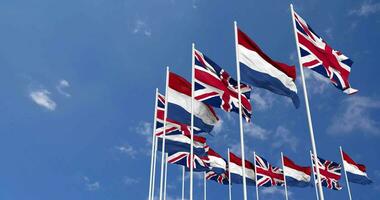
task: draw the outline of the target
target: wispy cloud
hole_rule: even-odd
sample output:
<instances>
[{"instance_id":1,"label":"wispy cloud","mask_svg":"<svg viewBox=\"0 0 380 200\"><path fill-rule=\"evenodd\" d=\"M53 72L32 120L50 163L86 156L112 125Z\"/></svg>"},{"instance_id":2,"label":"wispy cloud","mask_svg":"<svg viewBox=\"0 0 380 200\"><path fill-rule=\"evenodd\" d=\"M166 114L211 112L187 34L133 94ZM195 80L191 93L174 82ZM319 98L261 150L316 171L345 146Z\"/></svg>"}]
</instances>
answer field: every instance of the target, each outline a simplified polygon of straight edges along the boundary
<instances>
[{"instance_id":1,"label":"wispy cloud","mask_svg":"<svg viewBox=\"0 0 380 200\"><path fill-rule=\"evenodd\" d=\"M291 133L288 129L282 126L277 127L277 128L273 137L274 138L273 140L272 147L277 148L287 146L291 148L291 150L296 151L298 144L299 141L297 137L292 134Z\"/></svg>"},{"instance_id":2,"label":"wispy cloud","mask_svg":"<svg viewBox=\"0 0 380 200\"><path fill-rule=\"evenodd\" d=\"M67 92L63 90L67 88L71 86L70 85L68 81L63 79L62 80L61 79L56 87L57 91L62 95L66 97L71 97L71 94L67 93L69 92Z\"/></svg>"},{"instance_id":3,"label":"wispy cloud","mask_svg":"<svg viewBox=\"0 0 380 200\"><path fill-rule=\"evenodd\" d=\"M83 179L85 184L86 190L91 191L95 191L99 189L100 189L100 183L97 181L92 182L87 176L84 176Z\"/></svg>"},{"instance_id":4,"label":"wispy cloud","mask_svg":"<svg viewBox=\"0 0 380 200\"><path fill-rule=\"evenodd\" d=\"M132 158L136 158L135 157L138 152L134 149L134 147L128 144L125 144L121 146L115 146L115 149L119 151L120 153L125 154L130 157Z\"/></svg>"},{"instance_id":5,"label":"wispy cloud","mask_svg":"<svg viewBox=\"0 0 380 200\"><path fill-rule=\"evenodd\" d=\"M363 1L359 8L351 10L351 11L348 13L352 15L363 16L368 16L380 12L380 3L378 2L374 3L371 1Z\"/></svg>"},{"instance_id":6,"label":"wispy cloud","mask_svg":"<svg viewBox=\"0 0 380 200\"><path fill-rule=\"evenodd\" d=\"M304 71L305 79L307 79L308 90L309 89L314 94L321 94L325 93L326 89L332 85L329 84L331 84L329 79L311 70L305 69ZM297 79L300 81L301 79L302 78Z\"/></svg>"},{"instance_id":7,"label":"wispy cloud","mask_svg":"<svg viewBox=\"0 0 380 200\"><path fill-rule=\"evenodd\" d=\"M123 179L123 183L126 185L132 185L136 184L140 182L140 180L135 178L129 177L124 177Z\"/></svg>"},{"instance_id":8,"label":"wispy cloud","mask_svg":"<svg viewBox=\"0 0 380 200\"><path fill-rule=\"evenodd\" d=\"M380 100L375 100L369 97L357 96L353 96L346 99L342 102L341 107L337 112L338 114L333 117L331 125L328 128L328 132L332 134L347 134L352 132L355 130L364 134L380 135L380 130L379 128L380 122L374 119L370 114L375 110L380 109Z\"/></svg>"},{"instance_id":9,"label":"wispy cloud","mask_svg":"<svg viewBox=\"0 0 380 200\"><path fill-rule=\"evenodd\" d=\"M261 190L262 194L267 195L277 195L275 194L285 195L285 192L283 188L273 187L266 187ZM292 194L289 190L288 192L288 196L291 196Z\"/></svg>"},{"instance_id":10,"label":"wispy cloud","mask_svg":"<svg viewBox=\"0 0 380 200\"><path fill-rule=\"evenodd\" d=\"M152 32L150 28L147 24L146 21L145 21L141 19L137 19L134 24L134 26L132 32L134 34L142 34L148 37L150 37L152 34Z\"/></svg>"},{"instance_id":11,"label":"wispy cloud","mask_svg":"<svg viewBox=\"0 0 380 200\"><path fill-rule=\"evenodd\" d=\"M253 107L255 110L264 111L270 109L273 105L275 101L275 96L269 92L264 90L262 90L260 91L256 90L252 92L250 98L251 98L253 103Z\"/></svg>"},{"instance_id":12,"label":"wispy cloud","mask_svg":"<svg viewBox=\"0 0 380 200\"><path fill-rule=\"evenodd\" d=\"M151 144L152 142L152 134L153 132L152 127L152 123L147 122L143 121L141 122L139 122L138 126L134 128L136 133L137 133L145 137L148 142L148 144Z\"/></svg>"},{"instance_id":13,"label":"wispy cloud","mask_svg":"<svg viewBox=\"0 0 380 200\"><path fill-rule=\"evenodd\" d=\"M270 131L267 130L258 125L251 123L244 123L244 133L253 138L262 140L266 140L270 134Z\"/></svg>"},{"instance_id":14,"label":"wispy cloud","mask_svg":"<svg viewBox=\"0 0 380 200\"><path fill-rule=\"evenodd\" d=\"M44 89L39 89L31 91L29 95L32 100L38 105L47 109L48 110L53 111L55 110L57 105L50 97L50 93L48 90Z\"/></svg>"}]
</instances>

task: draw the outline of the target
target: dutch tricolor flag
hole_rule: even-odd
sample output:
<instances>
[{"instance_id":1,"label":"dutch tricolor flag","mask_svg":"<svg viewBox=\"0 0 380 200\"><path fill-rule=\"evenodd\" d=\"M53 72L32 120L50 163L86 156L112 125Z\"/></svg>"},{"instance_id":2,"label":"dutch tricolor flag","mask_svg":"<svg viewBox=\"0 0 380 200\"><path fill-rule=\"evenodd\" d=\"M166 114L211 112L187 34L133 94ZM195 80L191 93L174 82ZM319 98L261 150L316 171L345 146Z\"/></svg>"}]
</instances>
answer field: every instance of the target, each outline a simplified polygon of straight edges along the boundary
<instances>
[{"instance_id":1,"label":"dutch tricolor flag","mask_svg":"<svg viewBox=\"0 0 380 200\"><path fill-rule=\"evenodd\" d=\"M243 176L242 159L230 152L229 156L230 156L229 168L231 176L231 183L242 184L243 182ZM254 165L250 162L246 160L245 163L245 174L246 180L247 185L255 185L255 176Z\"/></svg>"},{"instance_id":2,"label":"dutch tricolor flag","mask_svg":"<svg viewBox=\"0 0 380 200\"><path fill-rule=\"evenodd\" d=\"M290 66L286 64L278 62L273 60L262 51L256 43L252 40L243 32L237 28L237 32L238 42L237 46L241 75L241 81L250 85L266 89L276 94L286 96L291 98L296 108L300 107L299 106L299 99L297 93L297 88L295 83L296 75L296 71L294 66Z\"/></svg>"},{"instance_id":3,"label":"dutch tricolor flag","mask_svg":"<svg viewBox=\"0 0 380 200\"><path fill-rule=\"evenodd\" d=\"M368 177L366 172L366 168L364 165L360 164L358 164L353 160L343 151L342 152L343 156L343 160L344 168L347 174L348 181L354 183L365 185L367 184L371 184L372 182Z\"/></svg>"},{"instance_id":4,"label":"dutch tricolor flag","mask_svg":"<svg viewBox=\"0 0 380 200\"><path fill-rule=\"evenodd\" d=\"M296 164L291 160L287 157L285 156L283 157L284 165L284 174L286 178L287 186L304 187L308 186L312 186L310 181L311 179L311 167L303 167Z\"/></svg>"}]
</instances>

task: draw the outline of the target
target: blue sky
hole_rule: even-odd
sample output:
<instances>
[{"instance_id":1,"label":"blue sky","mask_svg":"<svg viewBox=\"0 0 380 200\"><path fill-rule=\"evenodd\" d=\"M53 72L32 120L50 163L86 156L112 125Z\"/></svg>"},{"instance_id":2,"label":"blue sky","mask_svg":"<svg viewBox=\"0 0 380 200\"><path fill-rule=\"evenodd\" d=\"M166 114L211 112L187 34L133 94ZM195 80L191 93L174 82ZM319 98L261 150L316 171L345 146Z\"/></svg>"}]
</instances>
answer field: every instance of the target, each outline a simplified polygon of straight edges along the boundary
<instances>
[{"instance_id":1,"label":"blue sky","mask_svg":"<svg viewBox=\"0 0 380 200\"><path fill-rule=\"evenodd\" d=\"M0 5L0 60L1 68L0 89L2 94L0 109L0 198L24 200L65 199L113 199L145 199L148 192L150 150L149 137L152 125L155 87L164 90L165 66L170 65L173 71L189 79L191 60L191 43L195 42L197 48L235 76L235 60L233 26L233 20L273 58L291 64L298 64L289 9L289 1L245 1L163 0L139 1L117 0L70 0L62 1L40 0L33 1L11 0L1 0ZM380 163L379 159L380 115L379 70L378 66L380 22L380 2L367 0L331 1L298 1L293 1L296 10L333 48L341 50L354 61L350 78L352 86L359 89L359 93L353 96L346 96L315 74L306 73L318 151L322 158L340 161L339 144L355 159L367 165L369 175L375 183L369 186L350 185L354 199L375 199L380 191ZM281 151L300 164L308 165L310 144L304 102L298 110L284 97L277 96L260 89L254 89L252 96L254 122L245 126L247 156L252 160L254 150L274 164L279 164ZM212 137L208 137L208 143L222 155L227 157L227 146L237 153L239 149L238 115L219 112L221 122ZM172 199L180 198L180 168L174 165L169 167L168 184L168 196ZM209 181L208 188L208 199L228 199L228 188ZM314 199L314 188L301 189L290 188L292 199ZM260 190L260 196L266 199L280 199L282 194L281 188ZM341 192L324 190L327 199L347 199L345 187ZM202 195L200 176L196 176L195 198L200 199ZM242 196L242 185L233 185L233 197L239 200ZM254 188L248 188L249 198L254 199ZM298 80L297 85L302 100L302 87Z\"/></svg>"}]
</instances>

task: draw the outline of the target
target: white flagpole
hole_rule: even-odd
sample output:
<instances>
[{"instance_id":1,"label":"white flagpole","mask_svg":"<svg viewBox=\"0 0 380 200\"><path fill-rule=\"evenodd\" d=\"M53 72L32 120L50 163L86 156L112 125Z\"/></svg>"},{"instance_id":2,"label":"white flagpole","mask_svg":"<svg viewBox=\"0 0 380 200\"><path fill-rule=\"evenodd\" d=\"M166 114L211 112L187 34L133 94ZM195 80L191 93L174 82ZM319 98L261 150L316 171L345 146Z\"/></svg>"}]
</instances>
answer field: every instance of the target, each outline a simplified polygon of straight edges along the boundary
<instances>
[{"instance_id":1,"label":"white flagpole","mask_svg":"<svg viewBox=\"0 0 380 200\"><path fill-rule=\"evenodd\" d=\"M204 172L204 200L207 200L207 191L206 178L206 172Z\"/></svg>"},{"instance_id":2,"label":"white flagpole","mask_svg":"<svg viewBox=\"0 0 380 200\"><path fill-rule=\"evenodd\" d=\"M314 166L313 163L312 153L310 150L310 155L311 167L313 179L313 184L315 189L316 195L316 199L319 200L319 198L317 186L318 183L316 183L315 176Z\"/></svg>"},{"instance_id":3,"label":"white flagpole","mask_svg":"<svg viewBox=\"0 0 380 200\"><path fill-rule=\"evenodd\" d=\"M237 72L238 91L239 109L239 117L240 133L241 153L243 162L242 167L243 173L242 171L243 179L243 190L244 200L247 200L247 191L246 180L245 161L244 141L243 125L241 99L241 94L240 75L240 68L239 59L238 40L237 23L238 22L234 21L235 42L235 44L236 62Z\"/></svg>"},{"instance_id":4,"label":"white flagpole","mask_svg":"<svg viewBox=\"0 0 380 200\"><path fill-rule=\"evenodd\" d=\"M165 147L166 129L167 112L168 100L168 92L169 74L169 67L167 67L166 70L166 77L165 96L165 107L164 116L163 133L162 140L161 159L161 165L160 184L160 189L159 200L163 200L163 188L164 174L165 156Z\"/></svg>"},{"instance_id":5,"label":"white flagpole","mask_svg":"<svg viewBox=\"0 0 380 200\"><path fill-rule=\"evenodd\" d=\"M288 200L288 194L287 187L286 176L284 168L284 161L283 152L281 152L281 157L283 169L284 180L285 194L285 199Z\"/></svg>"},{"instance_id":6,"label":"white flagpole","mask_svg":"<svg viewBox=\"0 0 380 200\"><path fill-rule=\"evenodd\" d=\"M256 200L259 200L259 193L258 189L259 189L257 180L257 176L256 163L256 154L254 150L254 164L255 178L256 193ZM244 160L243 162L245 162Z\"/></svg>"},{"instance_id":7,"label":"white flagpole","mask_svg":"<svg viewBox=\"0 0 380 200\"><path fill-rule=\"evenodd\" d=\"M167 194L166 196L167 182L167 168L168 164L167 160L168 156L168 153L165 153L165 171L164 186L164 200L166 200Z\"/></svg>"},{"instance_id":8,"label":"white flagpole","mask_svg":"<svg viewBox=\"0 0 380 200\"><path fill-rule=\"evenodd\" d=\"M292 18L294 34L296 42L297 54L298 54L299 66L301 74L302 83L303 87L304 95L306 110L310 135L312 147L312 150L314 155L314 159L316 164L318 163L317 160L318 156L315 142L313 128L310 110L306 84L304 76L304 73L303 68L301 64L300 57L301 59L298 43L298 39L296 31L296 25L295 23L293 6L294 5L290 4ZM322 200L324 200L323 190L321 184L321 178L320 176L319 167L316 167L319 195L321 199Z\"/></svg>"},{"instance_id":9,"label":"white flagpole","mask_svg":"<svg viewBox=\"0 0 380 200\"><path fill-rule=\"evenodd\" d=\"M192 71L191 94L191 136L190 155L190 196L190 200L193 200L193 164L194 158L193 154L194 130L193 132L194 128L194 82L195 74L194 69L195 61L194 57L195 45L196 44L192 43Z\"/></svg>"},{"instance_id":10,"label":"white flagpole","mask_svg":"<svg viewBox=\"0 0 380 200\"><path fill-rule=\"evenodd\" d=\"M182 166L182 200L184 200L184 195L185 185L184 187L185 183L185 166Z\"/></svg>"},{"instance_id":11,"label":"white flagpole","mask_svg":"<svg viewBox=\"0 0 380 200\"><path fill-rule=\"evenodd\" d=\"M231 184L231 179L230 164L230 150L228 147L228 178L229 184L228 182L229 186L229 200L232 200L232 195L231 186L232 182Z\"/></svg>"},{"instance_id":12,"label":"white flagpole","mask_svg":"<svg viewBox=\"0 0 380 200\"><path fill-rule=\"evenodd\" d=\"M347 188L349 196L349 200L352 200L351 192L350 190L350 186L349 184L346 170L344 166L344 161L342 148L340 145L340 151L342 162L344 172L346 181Z\"/></svg>"},{"instance_id":13,"label":"white flagpole","mask_svg":"<svg viewBox=\"0 0 380 200\"><path fill-rule=\"evenodd\" d=\"M151 200L155 199L154 198L155 188L155 181L156 173L156 169L157 161L156 163L157 157L157 150L158 140L156 136L155 138L155 142L154 155L154 159L153 164L154 162L153 169L152 185L152 189Z\"/></svg>"},{"instance_id":14,"label":"white flagpole","mask_svg":"<svg viewBox=\"0 0 380 200\"><path fill-rule=\"evenodd\" d=\"M152 193L154 189L153 184L153 176L155 176L153 169L155 164L154 159L155 155L155 144L156 136L155 138L156 122L157 108L157 104L158 88L156 88L155 93L155 104L154 109L155 107L154 114L153 128L152 135L152 145L151 158L150 175L149 191L149 195L148 199L152 200Z\"/></svg>"}]
</instances>

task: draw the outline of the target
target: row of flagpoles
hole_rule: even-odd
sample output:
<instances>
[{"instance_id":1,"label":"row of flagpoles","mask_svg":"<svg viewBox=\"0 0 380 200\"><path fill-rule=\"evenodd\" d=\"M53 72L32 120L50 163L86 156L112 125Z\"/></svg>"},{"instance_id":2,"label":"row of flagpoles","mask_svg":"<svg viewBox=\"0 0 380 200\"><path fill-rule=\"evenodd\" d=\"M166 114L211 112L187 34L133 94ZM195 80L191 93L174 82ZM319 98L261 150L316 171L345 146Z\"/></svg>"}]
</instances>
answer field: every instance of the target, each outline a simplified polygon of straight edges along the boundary
<instances>
[{"instance_id":1,"label":"row of flagpoles","mask_svg":"<svg viewBox=\"0 0 380 200\"><path fill-rule=\"evenodd\" d=\"M206 144L204 138L194 135L203 132L210 132L218 119L212 107L216 107L229 112L233 111L239 113L240 144L241 148L240 170L241 182L243 186L243 199L247 200L247 178L254 173L253 181L256 186L256 196L258 200L258 174L261 169L256 167L257 157L265 166L266 161L255 154L253 168L247 169L245 152L244 143L243 115L248 122L251 116L251 106L249 102L249 95L252 86L267 89L274 93L291 98L295 106L299 107L299 102L295 83L296 73L294 66L290 66L273 60L268 56L243 32L237 26L234 21L237 80L232 79L227 72L201 53L192 44L192 64L191 83L166 69L166 76L165 95L161 97L156 89L155 112L152 139L152 150L150 172L149 199L153 200L155 196L155 186L157 151L161 151L159 200L166 200L167 163L182 162L182 199L184 199L184 186L185 172L188 167L190 178L189 199L193 200L193 178L194 170L199 170L197 164L206 169L209 161L198 156L197 152L201 149L203 155L208 156L209 148ZM319 164L321 161L318 156L314 135L307 90L303 68L307 67L321 74L330 79L334 86L348 94L358 92L349 85L348 78L352 61L338 51L334 50L314 32L308 24L293 10L294 6L290 5L302 83L308 124L311 142L312 167L315 172L317 199L324 200L322 185L323 185ZM228 151L228 164L224 167L228 173L223 175L228 178L229 190L229 196L231 200L231 186L232 182L231 171L230 152ZM206 179L207 173L204 169L204 199L206 199ZM188 147L189 152L181 154L179 150ZM286 199L288 199L287 192L286 177L284 179ZM284 168L284 158L281 153L281 158ZM168 139L169 147L165 147ZM347 181L347 174L345 169L345 176ZM284 171L282 176L287 177ZM161 123L159 128L157 121ZM184 136L178 136L178 132ZM159 102L164 105L158 106Z\"/></svg>"}]
</instances>

